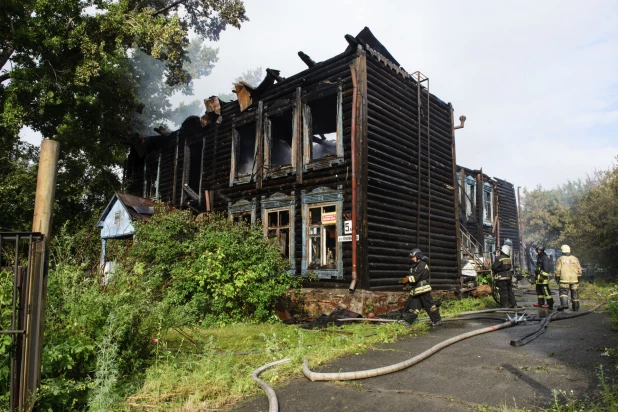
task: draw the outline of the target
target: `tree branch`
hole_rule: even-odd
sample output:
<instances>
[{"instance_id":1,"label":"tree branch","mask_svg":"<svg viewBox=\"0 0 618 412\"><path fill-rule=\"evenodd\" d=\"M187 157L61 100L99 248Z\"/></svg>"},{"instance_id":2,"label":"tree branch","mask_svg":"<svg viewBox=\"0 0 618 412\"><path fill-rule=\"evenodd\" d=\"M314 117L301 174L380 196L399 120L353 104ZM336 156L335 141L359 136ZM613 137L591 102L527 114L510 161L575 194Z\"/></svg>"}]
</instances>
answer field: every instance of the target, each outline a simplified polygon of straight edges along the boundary
<instances>
[{"instance_id":1,"label":"tree branch","mask_svg":"<svg viewBox=\"0 0 618 412\"><path fill-rule=\"evenodd\" d=\"M153 16L156 16L160 14L164 13L173 8L181 4L186 2L188 0L177 0L169 5L153 13Z\"/></svg>"}]
</instances>

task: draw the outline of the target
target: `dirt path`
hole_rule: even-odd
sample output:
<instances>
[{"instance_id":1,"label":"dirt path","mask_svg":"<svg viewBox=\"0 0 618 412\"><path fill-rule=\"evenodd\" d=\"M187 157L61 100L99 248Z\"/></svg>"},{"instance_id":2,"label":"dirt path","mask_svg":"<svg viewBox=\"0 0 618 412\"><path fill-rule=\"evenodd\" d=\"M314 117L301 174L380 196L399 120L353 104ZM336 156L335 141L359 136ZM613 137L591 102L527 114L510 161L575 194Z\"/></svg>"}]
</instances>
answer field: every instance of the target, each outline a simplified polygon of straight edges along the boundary
<instances>
[{"instance_id":1,"label":"dirt path","mask_svg":"<svg viewBox=\"0 0 618 412\"><path fill-rule=\"evenodd\" d=\"M518 326L474 337L449 347L417 365L402 371L374 378L343 383L325 382L312 382L304 378L294 380L285 386L275 388L279 401L281 411L367 411L371 410L406 411L413 409L424 411L453 411L477 409L478 405L520 407L546 406L554 400L552 390L562 390L579 398L592 391L598 385L597 368L602 365L609 376L617 377L616 360L604 355L606 348L616 348L618 334L610 330L608 313L594 313L579 318L552 323L545 334L524 347L510 347L510 340L520 338L536 328L535 324ZM393 344L384 345L360 355L343 358L317 370L327 372L361 370L384 366L405 360L446 339L467 331L490 325L493 321L458 321L447 323L441 328L430 331L428 335L403 340ZM268 411L268 403L264 394L249 400L234 410L240 411Z\"/></svg>"}]
</instances>

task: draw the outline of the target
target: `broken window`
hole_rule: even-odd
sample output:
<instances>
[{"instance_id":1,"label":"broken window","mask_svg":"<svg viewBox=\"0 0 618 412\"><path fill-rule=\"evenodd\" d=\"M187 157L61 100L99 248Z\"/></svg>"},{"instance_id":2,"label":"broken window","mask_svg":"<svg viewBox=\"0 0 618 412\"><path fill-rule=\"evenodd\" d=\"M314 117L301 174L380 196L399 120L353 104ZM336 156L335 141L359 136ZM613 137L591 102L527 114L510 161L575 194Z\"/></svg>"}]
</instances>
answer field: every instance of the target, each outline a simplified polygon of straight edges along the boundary
<instances>
[{"instance_id":1,"label":"broken window","mask_svg":"<svg viewBox=\"0 0 618 412\"><path fill-rule=\"evenodd\" d=\"M483 191L483 204L484 208L483 210L484 214L483 216L484 224L492 225L493 221L493 188L488 184L484 184Z\"/></svg>"},{"instance_id":2,"label":"broken window","mask_svg":"<svg viewBox=\"0 0 618 412\"><path fill-rule=\"evenodd\" d=\"M291 109L268 117L266 121L266 154L265 163L269 169L275 169L291 165L293 161L293 139L294 129L293 125L294 119L293 110Z\"/></svg>"},{"instance_id":3,"label":"broken window","mask_svg":"<svg viewBox=\"0 0 618 412\"><path fill-rule=\"evenodd\" d=\"M282 210L267 210L266 229L267 238L276 240L274 240L278 245L281 252L282 256L289 259L291 246L290 229L290 209L284 209Z\"/></svg>"},{"instance_id":4,"label":"broken window","mask_svg":"<svg viewBox=\"0 0 618 412\"><path fill-rule=\"evenodd\" d=\"M337 114L338 110L337 103L337 95L335 94L313 101L308 104L310 115L311 156L311 160L317 160L329 156L337 156Z\"/></svg>"},{"instance_id":5,"label":"broken window","mask_svg":"<svg viewBox=\"0 0 618 412\"><path fill-rule=\"evenodd\" d=\"M244 222L250 225L255 223L255 216L257 204L255 197L251 201L244 199L239 200L234 203L228 202L228 215L231 220L236 223L240 222Z\"/></svg>"},{"instance_id":6,"label":"broken window","mask_svg":"<svg viewBox=\"0 0 618 412\"><path fill-rule=\"evenodd\" d=\"M191 189L198 193L200 192L200 183L202 168L202 149L203 143L199 142L188 146L188 159L189 163L187 181L186 181Z\"/></svg>"},{"instance_id":7,"label":"broken window","mask_svg":"<svg viewBox=\"0 0 618 412\"><path fill-rule=\"evenodd\" d=\"M476 190L476 185L470 183L466 183L465 186L466 197L465 202L465 210L466 218L469 219L473 214L473 209L475 205Z\"/></svg>"},{"instance_id":8,"label":"broken window","mask_svg":"<svg viewBox=\"0 0 618 412\"><path fill-rule=\"evenodd\" d=\"M156 198L158 191L158 184L157 175L158 177L160 159L161 155L159 154L151 154L145 158L144 169L144 179L143 198Z\"/></svg>"},{"instance_id":9,"label":"broken window","mask_svg":"<svg viewBox=\"0 0 618 412\"><path fill-rule=\"evenodd\" d=\"M256 127L254 123L248 125L242 126L235 129L237 141L236 150L237 148L236 157L237 161L236 168L236 176L252 174L256 163L257 141Z\"/></svg>"},{"instance_id":10,"label":"broken window","mask_svg":"<svg viewBox=\"0 0 618 412\"><path fill-rule=\"evenodd\" d=\"M308 165L312 162L328 159L338 161L343 157L342 130L342 110L341 106L342 94L341 85L327 84L322 86L321 90L312 92L306 99L303 108L304 164ZM334 163L328 162L322 164L318 162L314 167L327 167Z\"/></svg>"},{"instance_id":11,"label":"broken window","mask_svg":"<svg viewBox=\"0 0 618 412\"><path fill-rule=\"evenodd\" d=\"M307 245L308 250L306 255L308 259L307 266L310 269L337 269L338 254L337 251L338 234L337 227L337 205L320 205L310 207L308 219L309 241Z\"/></svg>"},{"instance_id":12,"label":"broken window","mask_svg":"<svg viewBox=\"0 0 618 412\"><path fill-rule=\"evenodd\" d=\"M234 213L231 215L234 223L241 223L241 222L247 225L251 225L252 221L252 213L250 212L240 212L238 213Z\"/></svg>"}]
</instances>

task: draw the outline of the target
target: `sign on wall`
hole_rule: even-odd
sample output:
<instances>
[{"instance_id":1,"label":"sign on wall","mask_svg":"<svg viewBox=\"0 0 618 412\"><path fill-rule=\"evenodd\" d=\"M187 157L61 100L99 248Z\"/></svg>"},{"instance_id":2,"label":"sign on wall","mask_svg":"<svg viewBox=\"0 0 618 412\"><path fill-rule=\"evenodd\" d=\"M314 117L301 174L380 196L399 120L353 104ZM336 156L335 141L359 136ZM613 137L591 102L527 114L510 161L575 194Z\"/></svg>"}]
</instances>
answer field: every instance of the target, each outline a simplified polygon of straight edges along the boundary
<instances>
[{"instance_id":1,"label":"sign on wall","mask_svg":"<svg viewBox=\"0 0 618 412\"><path fill-rule=\"evenodd\" d=\"M352 234L352 221L350 220L346 220L344 223L344 234L347 235Z\"/></svg>"},{"instance_id":2,"label":"sign on wall","mask_svg":"<svg viewBox=\"0 0 618 412\"><path fill-rule=\"evenodd\" d=\"M322 225L333 225L337 223L337 212L329 212L325 213L322 213Z\"/></svg>"}]
</instances>

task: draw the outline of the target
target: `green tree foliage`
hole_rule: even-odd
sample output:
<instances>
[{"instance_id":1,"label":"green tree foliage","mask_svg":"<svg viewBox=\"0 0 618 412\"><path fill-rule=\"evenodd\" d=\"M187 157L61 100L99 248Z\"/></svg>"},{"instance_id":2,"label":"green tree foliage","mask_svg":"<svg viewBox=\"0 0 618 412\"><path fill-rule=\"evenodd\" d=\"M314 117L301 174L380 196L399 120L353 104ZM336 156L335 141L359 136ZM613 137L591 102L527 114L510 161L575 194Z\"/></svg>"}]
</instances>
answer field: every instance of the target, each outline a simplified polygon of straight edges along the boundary
<instances>
[{"instance_id":1,"label":"green tree foliage","mask_svg":"<svg viewBox=\"0 0 618 412\"><path fill-rule=\"evenodd\" d=\"M525 239L528 244L543 244L547 247L558 248L565 243L571 246L575 254L588 263L612 270L618 269L618 166L614 166L608 170L599 172L583 181L569 182L554 189L544 189L540 186L531 191L524 190L523 205L523 219L525 230Z\"/></svg>"},{"instance_id":2,"label":"green tree foliage","mask_svg":"<svg viewBox=\"0 0 618 412\"><path fill-rule=\"evenodd\" d=\"M56 213L56 222L82 216L88 217L91 212L104 204L112 191L120 187L118 167L123 163L136 116L159 95L140 89L139 65L131 58L145 55L162 62L165 93L176 90L189 90L192 78L207 73L216 57L213 50L189 41L189 31L202 39L217 40L221 31L229 25L236 27L247 20L243 3L239 0L5 0L0 3L0 137L2 147L14 147L18 139L18 132L25 124L48 138L58 140L62 147L59 182L64 191L57 195L60 206ZM145 113L147 120L158 121L157 115ZM158 108L163 111L168 109L164 104Z\"/></svg>"},{"instance_id":3,"label":"green tree foliage","mask_svg":"<svg viewBox=\"0 0 618 412\"><path fill-rule=\"evenodd\" d=\"M35 163L38 158L38 149L26 143L20 142L0 153L0 231L16 231L30 228L32 223L34 207L34 194L36 187L37 168Z\"/></svg>"},{"instance_id":4,"label":"green tree foliage","mask_svg":"<svg viewBox=\"0 0 618 412\"><path fill-rule=\"evenodd\" d=\"M574 223L567 231L566 236L572 240L577 250L581 250L580 254L587 260L610 270L618 270L618 166L609 170L597 173L596 178L596 184L586 192L577 208L573 208L573 217Z\"/></svg>"}]
</instances>

